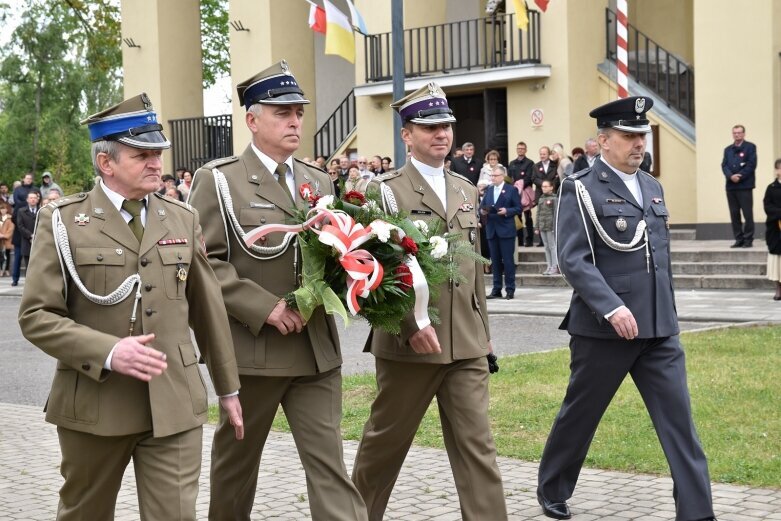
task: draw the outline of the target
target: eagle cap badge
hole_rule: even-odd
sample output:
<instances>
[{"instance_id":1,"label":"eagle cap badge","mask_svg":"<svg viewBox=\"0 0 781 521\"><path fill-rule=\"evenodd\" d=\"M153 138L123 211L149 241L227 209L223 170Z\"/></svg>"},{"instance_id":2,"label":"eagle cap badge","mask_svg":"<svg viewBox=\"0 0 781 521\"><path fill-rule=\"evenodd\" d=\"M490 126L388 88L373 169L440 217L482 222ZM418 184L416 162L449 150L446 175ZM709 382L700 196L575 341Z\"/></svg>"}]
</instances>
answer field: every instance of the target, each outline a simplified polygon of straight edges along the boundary
<instances>
[{"instance_id":1,"label":"eagle cap badge","mask_svg":"<svg viewBox=\"0 0 781 521\"><path fill-rule=\"evenodd\" d=\"M643 113L645 110L645 98L641 97L640 97L635 100L635 112L639 114Z\"/></svg>"}]
</instances>

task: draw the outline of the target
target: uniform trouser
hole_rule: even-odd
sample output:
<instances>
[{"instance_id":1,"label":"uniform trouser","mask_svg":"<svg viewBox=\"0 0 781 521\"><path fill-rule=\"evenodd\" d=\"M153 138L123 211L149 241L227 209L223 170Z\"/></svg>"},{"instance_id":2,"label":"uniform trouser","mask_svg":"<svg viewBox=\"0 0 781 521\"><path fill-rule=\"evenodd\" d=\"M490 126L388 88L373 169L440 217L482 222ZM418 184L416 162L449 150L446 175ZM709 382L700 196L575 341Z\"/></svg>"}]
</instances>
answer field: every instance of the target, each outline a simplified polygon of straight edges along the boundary
<instances>
[{"instance_id":1,"label":"uniform trouser","mask_svg":"<svg viewBox=\"0 0 781 521\"><path fill-rule=\"evenodd\" d=\"M121 436L99 436L57 427L62 456L61 473L66 480L60 491L60 499L57 516L57 521L113 521L116 501L125 469L132 457L135 472L141 521L194 521L202 456L202 428L200 427L169 436L156 438L150 432Z\"/></svg>"},{"instance_id":2,"label":"uniform trouser","mask_svg":"<svg viewBox=\"0 0 781 521\"><path fill-rule=\"evenodd\" d=\"M541 459L538 478L538 493L553 501L564 501L572 496L582 466L600 419L626 375L630 374L638 389L649 413L671 470L677 521L693 521L713 517L711 490L707 462L693 423L686 378L685 357L678 336L657 339L615 340L573 336L570 341L571 359L571 376L562 406L555 420Z\"/></svg>"},{"instance_id":3,"label":"uniform trouser","mask_svg":"<svg viewBox=\"0 0 781 521\"><path fill-rule=\"evenodd\" d=\"M444 440L459 497L462 519L466 521L501 521L507 519L501 476L496 461L496 451L487 414L489 401L487 364L484 357L452 362L447 365L399 362L376 358L376 373L378 391L357 452L352 478L366 503L370 521L382 521L387 504L405 458L422 419L432 399L436 395Z\"/></svg>"},{"instance_id":4,"label":"uniform trouser","mask_svg":"<svg viewBox=\"0 0 781 521\"><path fill-rule=\"evenodd\" d=\"M743 189L739 190L727 190L727 197L733 234L736 242L752 242L754 237L753 198L753 190L749 189ZM742 213L745 224L741 223L741 213Z\"/></svg>"},{"instance_id":5,"label":"uniform trouser","mask_svg":"<svg viewBox=\"0 0 781 521\"><path fill-rule=\"evenodd\" d=\"M344 460L340 425L342 414L342 381L340 367L317 375L297 377L275 377L240 375L241 389L239 396L244 417L245 437L242 441L235 440L234 430L222 409L212 448L210 520L217 521L239 520L249 521L255 496L260 462L264 445L277 410L281 404L287 418L306 476L309 503L313 520L366 520L366 509L358 492L348 476ZM274 462L270 461L269 468L273 468Z\"/></svg>"},{"instance_id":6,"label":"uniform trouser","mask_svg":"<svg viewBox=\"0 0 781 521\"><path fill-rule=\"evenodd\" d=\"M502 287L502 278L504 275L504 286L508 294L514 293L516 288L515 277L515 254L516 248L515 237L501 238L495 235L494 237L488 240L492 270L493 288L491 293L497 295L501 293Z\"/></svg>"}]
</instances>

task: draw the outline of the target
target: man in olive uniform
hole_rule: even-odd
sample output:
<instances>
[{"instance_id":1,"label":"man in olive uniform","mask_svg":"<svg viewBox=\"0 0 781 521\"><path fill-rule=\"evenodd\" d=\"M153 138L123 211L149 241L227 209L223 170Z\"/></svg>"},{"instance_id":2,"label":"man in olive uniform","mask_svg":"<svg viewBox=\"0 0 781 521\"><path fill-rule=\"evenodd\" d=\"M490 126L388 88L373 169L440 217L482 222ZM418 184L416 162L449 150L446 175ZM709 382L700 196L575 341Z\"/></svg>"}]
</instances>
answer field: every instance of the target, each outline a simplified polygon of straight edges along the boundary
<instances>
[{"instance_id":1,"label":"man in olive uniform","mask_svg":"<svg viewBox=\"0 0 781 521\"><path fill-rule=\"evenodd\" d=\"M646 405L667 458L673 479L677 521L712 520L713 515L708 466L692 420L683 349L679 340L671 270L668 213L661 184L649 174L637 169L643 160L647 135L651 130L646 114L653 104L652 98L635 97L617 100L592 110L590 116L597 119L599 145L603 151L591 167L563 180L558 208L557 231L560 270L574 290L568 313L560 327L570 332L571 376L562 406L555 420L540 462L537 497L545 515L559 519L572 517L566 501L572 496L580 471L600 419L626 375L630 373Z\"/></svg>"},{"instance_id":2,"label":"man in olive uniform","mask_svg":"<svg viewBox=\"0 0 781 521\"><path fill-rule=\"evenodd\" d=\"M437 398L444 439L458 491L463 520L507 520L503 489L487 413L489 402L488 384L489 368L486 357L491 351L482 267L473 260L461 260L458 267L466 281L443 283L438 301L432 304L439 309L441 323L418 322L412 313L406 318L398 337L375 329L370 335L365 349L375 355L378 391L357 452L353 478L366 503L371 521L381 521L398 474L421 421L433 397ZM478 191L467 178L444 169L444 160L450 150L453 134L451 124L455 121L444 94L437 84L431 83L392 104L403 120L402 138L411 151L410 160L399 171L379 176L370 184L370 190L379 191L387 211L409 211L411 218L439 224L443 231L459 233L479 250L477 225Z\"/></svg>"},{"instance_id":3,"label":"man in olive uniform","mask_svg":"<svg viewBox=\"0 0 781 521\"><path fill-rule=\"evenodd\" d=\"M46 408L46 421L56 424L62 455L61 473L66 481L61 490L57 520L112 520L124 470L132 457L134 463L141 519L194 520L201 462L202 426L207 420L207 393L197 365L199 354L206 360L221 404L233 422L237 439L242 437L238 374L219 285L203 251L198 214L190 208L155 194L160 181L162 150L170 146L144 93L88 118L94 169L102 179L92 191L59 199L40 210L27 279L18 315L24 337L59 361ZM194 330L199 353L191 341L190 325Z\"/></svg>"},{"instance_id":4,"label":"man in olive uniform","mask_svg":"<svg viewBox=\"0 0 781 521\"><path fill-rule=\"evenodd\" d=\"M245 120L253 139L241 156L215 160L196 172L188 202L209 218L203 229L209 258L220 282L231 327L240 376L247 437L241 444L232 438L227 415L222 415L215 435L212 456L210 520L249 520L254 500L261 455L272 422L280 403L286 415L305 471L311 512L314 520L366 520L366 509L345 468L341 432L341 353L334 320L319 308L305 325L298 311L287 306L283 297L297 288L300 267L295 240L282 239L278 233L265 242L248 248L243 241L246 232L262 224L289 223L296 210L309 208L301 193L308 189L315 195L333 194L333 184L325 172L291 157L299 146L306 98L283 60L237 86L239 100L247 109Z\"/></svg>"}]
</instances>

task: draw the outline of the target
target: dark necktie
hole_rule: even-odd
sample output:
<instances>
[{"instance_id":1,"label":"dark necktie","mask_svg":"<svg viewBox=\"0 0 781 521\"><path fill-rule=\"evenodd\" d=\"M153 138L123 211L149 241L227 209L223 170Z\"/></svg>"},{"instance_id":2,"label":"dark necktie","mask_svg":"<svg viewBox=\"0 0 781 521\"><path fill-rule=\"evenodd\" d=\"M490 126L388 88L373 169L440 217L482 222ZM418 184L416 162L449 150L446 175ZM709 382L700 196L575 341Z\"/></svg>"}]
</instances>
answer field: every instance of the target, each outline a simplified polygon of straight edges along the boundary
<instances>
[{"instance_id":1,"label":"dark necktie","mask_svg":"<svg viewBox=\"0 0 781 521\"><path fill-rule=\"evenodd\" d=\"M129 227L140 243L144 232L144 228L141 219L141 212L144 207L144 201L140 200L124 200L122 204L122 208L129 213L132 217L128 224Z\"/></svg>"},{"instance_id":2,"label":"dark necktie","mask_svg":"<svg viewBox=\"0 0 781 521\"><path fill-rule=\"evenodd\" d=\"M275 171L278 176L278 182L281 187L291 200L291 201L295 202L290 191L286 181L286 175L288 168L287 164L283 163L279 163L277 166Z\"/></svg>"}]
</instances>

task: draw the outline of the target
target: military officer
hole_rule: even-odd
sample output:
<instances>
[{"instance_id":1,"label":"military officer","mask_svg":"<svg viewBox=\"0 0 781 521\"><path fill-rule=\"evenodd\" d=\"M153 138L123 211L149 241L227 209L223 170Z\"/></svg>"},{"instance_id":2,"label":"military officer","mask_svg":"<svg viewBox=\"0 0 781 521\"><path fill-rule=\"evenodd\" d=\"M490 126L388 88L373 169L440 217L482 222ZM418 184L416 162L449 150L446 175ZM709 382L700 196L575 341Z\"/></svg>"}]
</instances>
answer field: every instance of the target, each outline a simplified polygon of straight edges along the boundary
<instances>
[{"instance_id":1,"label":"military officer","mask_svg":"<svg viewBox=\"0 0 781 521\"><path fill-rule=\"evenodd\" d=\"M596 119L601 156L589 168L563 180L557 220L559 267L574 290L569 309L561 327L571 334L571 377L562 406L555 420L540 462L537 496L546 516L565 520L571 516L566 500L572 496L582 464L602 415L627 373L631 375L648 409L669 463L673 479L677 521L713 520L712 500L707 463L693 424L687 386L684 353L680 343L671 272L668 214L661 183L638 168L643 159L647 133L651 131L646 114L653 104L652 98L636 97L617 100L592 110L590 116Z\"/></svg>"},{"instance_id":2,"label":"military officer","mask_svg":"<svg viewBox=\"0 0 781 521\"><path fill-rule=\"evenodd\" d=\"M29 271L18 315L24 337L59 361L46 407L46 421L56 424L62 455L61 473L66 481L60 491L58 520L112 520L123 473L132 457L135 466L141 519L194 520L201 462L202 424L207 420L207 393L197 365L199 354L206 360L223 409L233 422L235 437L242 438L241 412L237 394L239 382L234 353L230 347L230 332L218 283L203 250L198 214L191 208L155 194L160 182L162 149L170 148L147 96L143 93L88 118L93 164L101 180L91 191L59 199L39 211ZM189 325L194 328L198 351L191 341Z\"/></svg>"},{"instance_id":3,"label":"military officer","mask_svg":"<svg viewBox=\"0 0 781 521\"><path fill-rule=\"evenodd\" d=\"M295 241L272 237L263 244L247 247L242 239L247 231L262 224L286 223L298 209L308 208L304 192L320 195L333 194L333 184L325 172L291 157L299 147L305 104L309 103L284 60L237 85L239 100L246 108L246 122L253 138L241 156L215 160L196 172L188 201L209 219L203 228L209 260L221 284L229 319L240 375L247 439L239 444L231 437L229 418L222 414L213 443L211 478L210 520L250 520L262 451L276 411L281 404L291 428L306 475L311 513L314 520L366 520L365 505L348 476L344 462L341 432L341 353L334 320L319 308L305 325L297 311L287 306L283 297L296 289L299 273Z\"/></svg>"},{"instance_id":4,"label":"military officer","mask_svg":"<svg viewBox=\"0 0 781 521\"><path fill-rule=\"evenodd\" d=\"M488 418L488 385L489 367L485 359L491 349L482 267L474 260L460 260L459 268L466 282L444 283L437 303L441 324L418 323L412 314L402 323L402 333L397 336L373 329L364 348L375 356L378 391L356 455L353 478L366 503L371 521L381 521L394 484L421 420L433 398L437 397L444 439L454 476L464 520L501 520L507 518L502 484ZM439 225L448 232L459 233L480 252L477 225L478 191L467 178L444 169L444 160L450 149L453 137L452 124L455 120L444 93L434 82L391 104L404 121L401 137L411 151L411 157L400 170L376 177L368 189L380 192L386 209L391 212L408 211L411 217Z\"/></svg>"}]
</instances>

